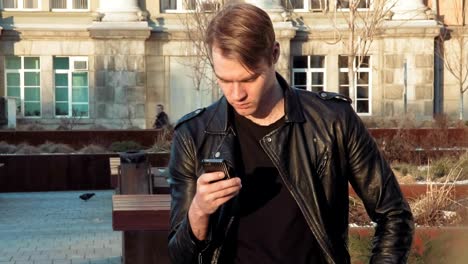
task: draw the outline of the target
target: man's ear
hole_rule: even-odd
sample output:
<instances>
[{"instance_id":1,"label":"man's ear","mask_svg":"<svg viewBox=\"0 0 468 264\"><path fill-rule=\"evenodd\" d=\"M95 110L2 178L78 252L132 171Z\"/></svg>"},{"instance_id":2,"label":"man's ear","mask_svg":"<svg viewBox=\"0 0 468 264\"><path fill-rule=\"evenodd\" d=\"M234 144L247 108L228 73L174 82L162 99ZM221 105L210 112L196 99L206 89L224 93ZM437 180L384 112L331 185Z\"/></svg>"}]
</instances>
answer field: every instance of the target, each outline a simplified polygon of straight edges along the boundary
<instances>
[{"instance_id":1,"label":"man's ear","mask_svg":"<svg viewBox=\"0 0 468 264\"><path fill-rule=\"evenodd\" d=\"M273 59L272 63L275 64L276 64L279 58L280 54L280 45L276 40L275 43L273 47Z\"/></svg>"}]
</instances>

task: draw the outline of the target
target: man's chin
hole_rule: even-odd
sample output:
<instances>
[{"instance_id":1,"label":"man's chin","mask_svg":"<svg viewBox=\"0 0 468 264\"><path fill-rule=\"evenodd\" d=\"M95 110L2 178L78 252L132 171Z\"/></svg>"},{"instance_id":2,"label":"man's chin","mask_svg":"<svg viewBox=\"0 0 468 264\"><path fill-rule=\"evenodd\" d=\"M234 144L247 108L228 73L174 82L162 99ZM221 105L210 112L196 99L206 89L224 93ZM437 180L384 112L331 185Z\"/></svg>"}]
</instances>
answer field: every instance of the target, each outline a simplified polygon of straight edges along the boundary
<instances>
[{"instance_id":1,"label":"man's chin","mask_svg":"<svg viewBox=\"0 0 468 264\"><path fill-rule=\"evenodd\" d=\"M235 108L235 112L236 111L238 115L246 117L247 116L249 116L253 114L255 112L250 108Z\"/></svg>"}]
</instances>

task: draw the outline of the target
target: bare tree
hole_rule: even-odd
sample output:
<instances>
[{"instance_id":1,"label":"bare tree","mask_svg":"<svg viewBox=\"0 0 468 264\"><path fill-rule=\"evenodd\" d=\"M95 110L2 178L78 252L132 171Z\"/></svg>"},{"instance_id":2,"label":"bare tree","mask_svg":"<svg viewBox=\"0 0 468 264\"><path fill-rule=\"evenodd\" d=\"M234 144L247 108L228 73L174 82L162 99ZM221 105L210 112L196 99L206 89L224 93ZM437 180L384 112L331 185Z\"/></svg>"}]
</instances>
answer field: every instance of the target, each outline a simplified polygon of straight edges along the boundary
<instances>
[{"instance_id":1,"label":"bare tree","mask_svg":"<svg viewBox=\"0 0 468 264\"><path fill-rule=\"evenodd\" d=\"M213 87L215 80L212 74L212 64L209 51L204 41L205 33L210 21L223 7L227 1L223 0L184 0L185 8L189 10L182 16L180 16L181 21L185 28L192 49L186 53L190 53L190 62L188 66L192 69L192 78L194 86L198 91L207 83L209 87Z\"/></svg>"},{"instance_id":2,"label":"bare tree","mask_svg":"<svg viewBox=\"0 0 468 264\"><path fill-rule=\"evenodd\" d=\"M455 22L453 26L445 26L441 32L440 37L440 42L442 45L442 50L439 55L444 62L445 69L456 79L460 97L459 98L459 119L464 120L464 94L468 89L468 37L466 32L464 32L465 17L467 10L467 4L463 1L451 1L453 4L453 9Z\"/></svg>"},{"instance_id":3,"label":"bare tree","mask_svg":"<svg viewBox=\"0 0 468 264\"><path fill-rule=\"evenodd\" d=\"M356 82L355 78L358 70L363 63L376 36L381 33L384 21L390 18L392 14L391 9L395 4L397 0L331 0L329 5L334 5L329 8L325 5L321 4L323 13L329 18L331 23L334 28L336 33L336 37L332 44L342 43L346 51L348 73L349 97L355 98Z\"/></svg>"}]
</instances>

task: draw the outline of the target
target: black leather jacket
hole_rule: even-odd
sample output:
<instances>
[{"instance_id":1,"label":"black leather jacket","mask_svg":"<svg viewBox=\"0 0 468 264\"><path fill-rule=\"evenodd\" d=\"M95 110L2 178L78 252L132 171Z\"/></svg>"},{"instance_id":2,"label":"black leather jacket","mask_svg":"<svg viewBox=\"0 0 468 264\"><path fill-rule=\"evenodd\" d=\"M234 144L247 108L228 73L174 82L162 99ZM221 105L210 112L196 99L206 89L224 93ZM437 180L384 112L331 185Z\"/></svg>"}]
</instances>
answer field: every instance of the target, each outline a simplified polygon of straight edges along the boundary
<instances>
[{"instance_id":1,"label":"black leather jacket","mask_svg":"<svg viewBox=\"0 0 468 264\"><path fill-rule=\"evenodd\" d=\"M310 229L322 250L327 263L351 263L347 247L348 225L348 182L363 201L370 218L377 224L373 241L371 263L405 263L410 249L414 227L411 211L401 192L398 184L391 170L365 127L350 105L349 100L341 95L326 92L316 93L290 88L279 74L277 77L284 90L285 106L285 125L265 136L260 142L262 147L278 170L283 181L300 208ZM208 239L204 241L197 241L193 235L188 220L187 213L196 189L197 177L202 174L201 160L205 158L225 158L229 165L236 169L236 135L231 126L230 107L224 97L205 109L200 109L183 117L176 128L169 168L172 198L171 211L171 230L169 236L169 254L174 264L191 263L221 263L219 257L223 247L225 235L234 219L233 214L235 198L219 208L217 212L211 216Z\"/></svg>"}]
</instances>

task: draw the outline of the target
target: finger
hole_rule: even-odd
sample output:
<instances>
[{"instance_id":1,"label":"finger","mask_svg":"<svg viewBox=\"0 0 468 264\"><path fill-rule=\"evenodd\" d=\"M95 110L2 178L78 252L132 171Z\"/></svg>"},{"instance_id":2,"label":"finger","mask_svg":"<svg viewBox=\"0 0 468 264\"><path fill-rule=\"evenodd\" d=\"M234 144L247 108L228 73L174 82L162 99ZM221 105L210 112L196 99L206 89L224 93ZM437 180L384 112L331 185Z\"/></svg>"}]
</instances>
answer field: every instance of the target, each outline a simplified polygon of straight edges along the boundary
<instances>
[{"instance_id":1,"label":"finger","mask_svg":"<svg viewBox=\"0 0 468 264\"><path fill-rule=\"evenodd\" d=\"M236 193L238 192L234 193L230 195L226 196L222 198L217 199L214 203L215 207L218 208L225 203L231 199L238 194Z\"/></svg>"},{"instance_id":2,"label":"finger","mask_svg":"<svg viewBox=\"0 0 468 264\"><path fill-rule=\"evenodd\" d=\"M217 181L222 179L225 177L223 172L219 171L220 172L215 172L205 173L200 176L197 181L201 184L208 184L214 181Z\"/></svg>"},{"instance_id":3,"label":"finger","mask_svg":"<svg viewBox=\"0 0 468 264\"><path fill-rule=\"evenodd\" d=\"M211 193L207 198L208 199L215 200L225 198L225 197L235 195L240 191L241 187L242 186L237 185L227 188L225 188L221 190Z\"/></svg>"},{"instance_id":4,"label":"finger","mask_svg":"<svg viewBox=\"0 0 468 264\"><path fill-rule=\"evenodd\" d=\"M234 177L229 179L216 182L212 184L213 188L213 191L229 188L235 186L241 186L241 179L238 177Z\"/></svg>"}]
</instances>

